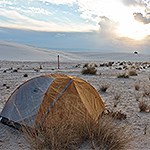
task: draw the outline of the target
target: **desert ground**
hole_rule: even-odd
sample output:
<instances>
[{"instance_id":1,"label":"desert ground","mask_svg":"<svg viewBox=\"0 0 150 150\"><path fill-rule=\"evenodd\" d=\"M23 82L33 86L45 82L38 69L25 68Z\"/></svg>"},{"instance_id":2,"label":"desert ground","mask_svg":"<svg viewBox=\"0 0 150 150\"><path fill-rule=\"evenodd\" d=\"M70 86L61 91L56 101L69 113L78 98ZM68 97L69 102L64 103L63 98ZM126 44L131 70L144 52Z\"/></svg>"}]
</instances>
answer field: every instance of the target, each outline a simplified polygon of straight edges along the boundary
<instances>
[{"instance_id":1,"label":"desert ground","mask_svg":"<svg viewBox=\"0 0 150 150\"><path fill-rule=\"evenodd\" d=\"M119 118L113 118L118 120L116 126L119 126L119 124L123 124L127 126L130 132L129 136L133 138L130 141L129 146L127 150L150 150L150 55L133 53L111 53L89 52L77 52L75 53L43 49L4 41L0 41L0 112L1 112L7 100L16 88L23 83L28 80L34 77L41 75L54 73L65 74L76 76L85 80L91 84L99 93L102 98L105 105L107 114L114 116L114 114L120 114ZM30 145L23 134L16 130L1 123L0 124L0 149L5 150L29 150L31 149ZM85 143L78 148L81 150L92 150L91 146ZM94 74L83 73L87 68L94 69ZM58 54L60 57L60 69L58 69L57 58ZM122 137L122 134L119 136Z\"/></svg>"},{"instance_id":2,"label":"desert ground","mask_svg":"<svg viewBox=\"0 0 150 150\"><path fill-rule=\"evenodd\" d=\"M33 62L11 61L0 61L0 113L8 98L15 89L17 87L27 80L40 75L47 74L56 73L73 75L83 79L87 81L97 89L103 100L107 109L114 112L121 111L126 117L118 122L126 123L125 124L130 127L131 135L134 137L130 143L129 150L150 150L150 62L142 61L135 62L129 61L99 61L95 61L87 60L83 62L79 61L60 62L60 69L57 68L57 61L49 62ZM20 150L29 150L30 146L21 133L7 126L0 123L0 149L7 150L11 149ZM86 63L93 64L97 71L96 74L92 75L86 74L82 74L81 72ZM146 104L147 107L144 111L140 111L139 105L143 100ZM128 78L122 76L124 73L129 74L130 69L137 74L130 74ZM82 149L92 149L85 145ZM106 87L106 91L102 89Z\"/></svg>"}]
</instances>

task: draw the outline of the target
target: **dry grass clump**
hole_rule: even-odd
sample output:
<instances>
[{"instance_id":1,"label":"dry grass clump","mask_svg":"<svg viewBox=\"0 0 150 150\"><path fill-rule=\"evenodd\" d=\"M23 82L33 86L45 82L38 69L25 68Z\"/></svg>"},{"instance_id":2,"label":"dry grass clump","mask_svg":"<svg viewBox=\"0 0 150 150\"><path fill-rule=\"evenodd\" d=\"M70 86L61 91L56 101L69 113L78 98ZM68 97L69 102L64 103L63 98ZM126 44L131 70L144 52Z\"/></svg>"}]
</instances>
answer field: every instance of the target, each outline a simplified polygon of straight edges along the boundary
<instances>
[{"instance_id":1,"label":"dry grass clump","mask_svg":"<svg viewBox=\"0 0 150 150\"><path fill-rule=\"evenodd\" d=\"M140 87L138 83L137 82L134 86L135 90L139 91Z\"/></svg>"},{"instance_id":2,"label":"dry grass clump","mask_svg":"<svg viewBox=\"0 0 150 150\"><path fill-rule=\"evenodd\" d=\"M111 84L102 84L99 88L98 92L106 92L110 85Z\"/></svg>"},{"instance_id":3,"label":"dry grass clump","mask_svg":"<svg viewBox=\"0 0 150 150\"><path fill-rule=\"evenodd\" d=\"M128 71L128 75L131 76L137 76L138 75L136 69L131 69Z\"/></svg>"},{"instance_id":4,"label":"dry grass clump","mask_svg":"<svg viewBox=\"0 0 150 150\"><path fill-rule=\"evenodd\" d=\"M114 99L114 107L118 107L117 106L120 102L121 94L119 93L115 93L114 96L113 101Z\"/></svg>"},{"instance_id":5,"label":"dry grass clump","mask_svg":"<svg viewBox=\"0 0 150 150\"><path fill-rule=\"evenodd\" d=\"M129 75L125 73L120 73L122 74L118 74L117 77L118 78L129 78Z\"/></svg>"},{"instance_id":6,"label":"dry grass clump","mask_svg":"<svg viewBox=\"0 0 150 150\"><path fill-rule=\"evenodd\" d=\"M149 97L150 99L150 86L146 85L148 86L144 86L143 98L144 97Z\"/></svg>"},{"instance_id":7,"label":"dry grass clump","mask_svg":"<svg viewBox=\"0 0 150 150\"><path fill-rule=\"evenodd\" d=\"M38 135L33 138L32 136L27 136L32 150L76 150L82 142L88 138L87 134L89 133L85 132L85 128L84 125L85 125L84 121L81 123L75 123L71 118L66 116L62 121L55 126L51 126L44 128L38 129ZM65 120L66 118L66 122Z\"/></svg>"},{"instance_id":8,"label":"dry grass clump","mask_svg":"<svg viewBox=\"0 0 150 150\"><path fill-rule=\"evenodd\" d=\"M113 118L119 120L125 120L127 117L127 115L120 110L118 111L107 110L109 111L105 114L108 115Z\"/></svg>"},{"instance_id":9,"label":"dry grass clump","mask_svg":"<svg viewBox=\"0 0 150 150\"><path fill-rule=\"evenodd\" d=\"M90 74L95 75L97 71L96 67L94 66L96 65L90 64L85 64L83 67L82 71L80 72L83 74Z\"/></svg>"},{"instance_id":10,"label":"dry grass clump","mask_svg":"<svg viewBox=\"0 0 150 150\"><path fill-rule=\"evenodd\" d=\"M129 136L129 128L120 124L116 124L116 123L112 117L104 115L102 115L102 116L98 122L96 122L91 119L87 120L83 123L77 124L72 122L66 121L68 122L62 122L58 125L59 126L46 128L45 130L39 130L39 133L37 137L33 138L31 137L28 139L31 145L31 149L36 150L76 150L80 148L85 142L92 148L94 149L107 150L126 150L131 139L131 136Z\"/></svg>"},{"instance_id":11,"label":"dry grass clump","mask_svg":"<svg viewBox=\"0 0 150 150\"><path fill-rule=\"evenodd\" d=\"M135 97L136 101L139 101L141 97L141 94L139 93L135 93Z\"/></svg>"},{"instance_id":12,"label":"dry grass clump","mask_svg":"<svg viewBox=\"0 0 150 150\"><path fill-rule=\"evenodd\" d=\"M150 107L146 101L143 100L139 102L139 106L140 112L150 112Z\"/></svg>"},{"instance_id":13,"label":"dry grass clump","mask_svg":"<svg viewBox=\"0 0 150 150\"><path fill-rule=\"evenodd\" d=\"M112 119L112 117L104 115L105 116L102 116L97 124L90 126L89 132L90 134L90 138L91 144L93 149L106 150L126 150L129 145L128 145L131 139L131 136L129 136L129 129L128 127L124 125L118 124L115 123L114 119ZM91 129L93 130L90 130Z\"/></svg>"}]
</instances>

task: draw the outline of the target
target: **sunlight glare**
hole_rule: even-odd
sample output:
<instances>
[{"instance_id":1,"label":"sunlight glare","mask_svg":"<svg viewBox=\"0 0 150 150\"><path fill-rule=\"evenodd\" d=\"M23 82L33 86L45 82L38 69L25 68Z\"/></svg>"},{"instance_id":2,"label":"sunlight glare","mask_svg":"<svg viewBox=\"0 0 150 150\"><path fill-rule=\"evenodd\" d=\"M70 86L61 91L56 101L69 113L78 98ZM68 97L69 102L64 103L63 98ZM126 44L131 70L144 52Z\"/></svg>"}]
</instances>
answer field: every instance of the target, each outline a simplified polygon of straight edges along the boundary
<instances>
[{"instance_id":1,"label":"sunlight glare","mask_svg":"<svg viewBox=\"0 0 150 150\"><path fill-rule=\"evenodd\" d=\"M131 21L131 20L128 22L124 22L120 23L120 24L117 30L117 34L121 37L126 37L130 38L134 40L143 40L146 36L147 34L143 26L144 26L143 24L136 21Z\"/></svg>"}]
</instances>

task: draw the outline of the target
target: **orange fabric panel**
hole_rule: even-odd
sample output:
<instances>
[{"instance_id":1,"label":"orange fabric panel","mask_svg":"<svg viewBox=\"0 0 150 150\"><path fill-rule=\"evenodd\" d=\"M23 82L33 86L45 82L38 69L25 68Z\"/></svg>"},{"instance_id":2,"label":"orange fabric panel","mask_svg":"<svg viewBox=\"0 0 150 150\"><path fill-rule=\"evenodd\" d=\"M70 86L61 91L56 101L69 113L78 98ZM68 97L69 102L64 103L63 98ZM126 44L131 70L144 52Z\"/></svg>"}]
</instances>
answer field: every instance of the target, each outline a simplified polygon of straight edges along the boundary
<instances>
[{"instance_id":1,"label":"orange fabric panel","mask_svg":"<svg viewBox=\"0 0 150 150\"><path fill-rule=\"evenodd\" d=\"M61 92L64 88L66 84L67 84L70 79L65 77L66 78L56 78L50 86L46 92L42 103L39 110L38 114L36 118L36 122L40 122L43 116L43 114L45 114L48 109L49 109L50 105L53 101Z\"/></svg>"},{"instance_id":2,"label":"orange fabric panel","mask_svg":"<svg viewBox=\"0 0 150 150\"><path fill-rule=\"evenodd\" d=\"M86 83L87 82L82 80L77 79L74 83L79 95L87 110L90 114L94 120L97 120L98 118L105 109L104 103L103 102L100 96L96 90L91 85Z\"/></svg>"},{"instance_id":3,"label":"orange fabric panel","mask_svg":"<svg viewBox=\"0 0 150 150\"><path fill-rule=\"evenodd\" d=\"M90 115L86 109L86 108L80 98L77 92L73 82L72 82L65 92L64 93L56 103L54 109L53 107L47 116L44 123L44 125L52 127L50 128L57 126L57 125L63 123L61 122L66 122L67 125L67 120L70 124L70 122L74 124L81 124L87 119L91 116Z\"/></svg>"}]
</instances>

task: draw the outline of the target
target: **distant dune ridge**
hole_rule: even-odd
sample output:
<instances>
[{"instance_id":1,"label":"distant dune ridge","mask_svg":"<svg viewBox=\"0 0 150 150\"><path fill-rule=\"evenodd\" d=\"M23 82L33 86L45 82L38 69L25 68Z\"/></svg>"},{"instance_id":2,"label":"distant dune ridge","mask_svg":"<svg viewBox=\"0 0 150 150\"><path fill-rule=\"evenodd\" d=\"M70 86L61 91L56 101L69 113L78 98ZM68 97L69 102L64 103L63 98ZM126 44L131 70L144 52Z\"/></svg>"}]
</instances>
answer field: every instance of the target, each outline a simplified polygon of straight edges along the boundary
<instances>
[{"instance_id":1,"label":"distant dune ridge","mask_svg":"<svg viewBox=\"0 0 150 150\"><path fill-rule=\"evenodd\" d=\"M60 57L61 61L65 62L72 61L113 61L150 61L150 55L141 54L125 53L110 53L92 52L68 52L57 50L51 50L39 48L21 44L4 41L0 41L0 60L15 61L57 61L57 56L60 55Z\"/></svg>"}]
</instances>

